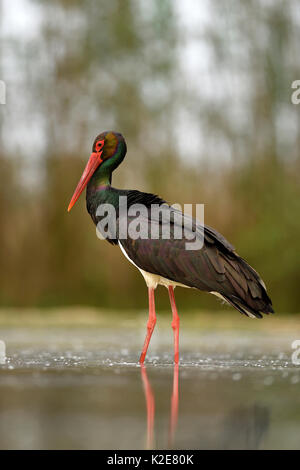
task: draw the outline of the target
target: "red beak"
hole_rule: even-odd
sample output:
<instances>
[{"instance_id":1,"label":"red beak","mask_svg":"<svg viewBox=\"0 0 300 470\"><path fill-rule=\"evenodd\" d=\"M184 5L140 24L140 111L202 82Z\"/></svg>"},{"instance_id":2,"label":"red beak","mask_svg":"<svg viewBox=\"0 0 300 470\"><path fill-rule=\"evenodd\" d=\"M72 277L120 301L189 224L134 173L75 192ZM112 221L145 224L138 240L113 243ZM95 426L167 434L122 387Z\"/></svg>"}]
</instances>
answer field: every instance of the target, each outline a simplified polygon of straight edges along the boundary
<instances>
[{"instance_id":1,"label":"red beak","mask_svg":"<svg viewBox=\"0 0 300 470\"><path fill-rule=\"evenodd\" d=\"M78 199L91 178L95 171L103 160L101 157L102 153L102 151L97 151L99 152L93 152L91 155L82 175L77 186L71 199L70 203L68 207L68 213L74 205Z\"/></svg>"}]
</instances>

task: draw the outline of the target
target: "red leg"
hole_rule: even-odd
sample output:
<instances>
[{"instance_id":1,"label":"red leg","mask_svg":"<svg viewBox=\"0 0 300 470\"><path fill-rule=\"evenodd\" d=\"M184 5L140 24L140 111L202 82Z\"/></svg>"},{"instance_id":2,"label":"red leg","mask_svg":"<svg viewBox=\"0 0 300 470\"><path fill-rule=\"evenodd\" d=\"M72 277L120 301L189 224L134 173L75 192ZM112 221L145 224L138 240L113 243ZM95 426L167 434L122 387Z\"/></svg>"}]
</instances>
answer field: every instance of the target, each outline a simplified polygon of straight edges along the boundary
<instances>
[{"instance_id":1,"label":"red leg","mask_svg":"<svg viewBox=\"0 0 300 470\"><path fill-rule=\"evenodd\" d=\"M148 288L149 304L149 316L147 324L147 332L142 352L140 358L139 362L143 365L145 358L150 341L156 322L155 304L154 293L154 289L152 288Z\"/></svg>"},{"instance_id":2,"label":"red leg","mask_svg":"<svg viewBox=\"0 0 300 470\"><path fill-rule=\"evenodd\" d=\"M155 405L155 401L153 392L150 383L149 383L145 366L141 363L141 372L142 380L144 388L146 402L147 410L147 449L153 448L154 427Z\"/></svg>"},{"instance_id":3,"label":"red leg","mask_svg":"<svg viewBox=\"0 0 300 470\"><path fill-rule=\"evenodd\" d=\"M178 414L179 392L178 388L179 382L179 368L178 363L174 364L173 381L173 389L171 401L171 414L170 418L169 441L169 447L172 447L178 419Z\"/></svg>"},{"instance_id":4,"label":"red leg","mask_svg":"<svg viewBox=\"0 0 300 470\"><path fill-rule=\"evenodd\" d=\"M172 309L173 318L172 322L172 326L174 333L174 360L175 364L178 364L179 360L179 317L177 311L175 300L174 292L174 288L170 285L168 288L171 307Z\"/></svg>"}]
</instances>

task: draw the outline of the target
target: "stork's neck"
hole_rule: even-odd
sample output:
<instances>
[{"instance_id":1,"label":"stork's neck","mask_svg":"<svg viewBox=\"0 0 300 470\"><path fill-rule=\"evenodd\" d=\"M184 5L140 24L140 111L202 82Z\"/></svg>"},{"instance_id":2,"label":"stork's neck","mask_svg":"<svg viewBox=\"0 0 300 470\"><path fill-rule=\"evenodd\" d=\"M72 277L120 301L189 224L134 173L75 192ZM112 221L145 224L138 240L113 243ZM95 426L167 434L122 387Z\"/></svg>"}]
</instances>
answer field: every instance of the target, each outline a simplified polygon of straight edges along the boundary
<instances>
[{"instance_id":1,"label":"stork's neck","mask_svg":"<svg viewBox=\"0 0 300 470\"><path fill-rule=\"evenodd\" d=\"M101 191L111 185L112 177L112 171L108 171L110 170L108 169L105 171L100 167L94 174L88 184L87 189L87 193L89 192L94 193L98 191Z\"/></svg>"},{"instance_id":2,"label":"stork's neck","mask_svg":"<svg viewBox=\"0 0 300 470\"><path fill-rule=\"evenodd\" d=\"M97 189L89 188L87 189L86 198L86 204L87 210L95 224L97 225L98 218L97 217L97 212L98 208L104 204L112 205L115 209L117 215L118 214L119 208L119 197L126 194L126 190L121 190L114 188L109 184L97 186Z\"/></svg>"}]
</instances>

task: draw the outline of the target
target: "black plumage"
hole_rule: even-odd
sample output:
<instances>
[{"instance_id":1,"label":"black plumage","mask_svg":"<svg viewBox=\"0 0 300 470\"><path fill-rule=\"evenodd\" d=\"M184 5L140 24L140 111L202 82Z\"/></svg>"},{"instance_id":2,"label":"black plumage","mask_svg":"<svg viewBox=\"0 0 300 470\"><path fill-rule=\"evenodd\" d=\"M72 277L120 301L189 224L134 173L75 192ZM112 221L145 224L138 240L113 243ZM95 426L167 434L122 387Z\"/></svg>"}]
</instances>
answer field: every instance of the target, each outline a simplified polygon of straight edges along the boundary
<instances>
[{"instance_id":1,"label":"black plumage","mask_svg":"<svg viewBox=\"0 0 300 470\"><path fill-rule=\"evenodd\" d=\"M162 199L154 194L141 192L136 190L119 190L110 186L106 191L97 194L93 203L93 197L88 198L88 209L95 223L99 222L102 218L96 216L96 207L105 201L113 204L116 208L117 222L117 230L116 237L107 238L110 243L116 244L120 242L130 259L141 269L147 272L158 275L175 282L204 291L218 293L227 302L245 315L261 318L263 313L267 314L273 312L272 304L263 282L257 272L242 258L236 253L234 248L220 233L208 226L203 226L195 219L171 207ZM128 226L136 217L128 215L129 209L136 204L141 204L147 208L147 218L138 214L142 232L148 232L148 239L139 238L131 239L127 231L126 238L119 238L118 228L125 214L121 214L119 203L119 196L127 196L127 203L126 222ZM186 250L185 245L191 241L185 235L179 240L174 238L175 224L184 224L184 219L189 221L189 225L195 234L204 234L203 247L198 250ZM164 224L168 224L170 219L170 239L163 239L162 234ZM159 239L151 239L151 226L157 225L159 230ZM155 219L151 210L154 203L160 206L160 217Z\"/></svg>"},{"instance_id":2,"label":"black plumage","mask_svg":"<svg viewBox=\"0 0 300 470\"><path fill-rule=\"evenodd\" d=\"M204 291L218 293L230 304L245 315L261 318L263 313L267 314L273 312L272 304L263 282L257 272L242 258L236 253L233 246L220 234L210 227L204 225L204 240L203 247L198 250L185 250L185 244L191 241L184 236L181 240L174 239L174 223L171 216L171 236L168 240L160 238L156 240L150 239L139 239L133 240L129 237L120 241L128 256L137 266L145 271L156 274L175 282ZM193 218L193 230L201 232L203 227ZM164 211L169 211L178 215L179 211L164 205ZM155 221L148 219L143 222L149 227ZM156 222L163 226L163 219ZM143 196L139 194L139 200L143 200Z\"/></svg>"}]
</instances>

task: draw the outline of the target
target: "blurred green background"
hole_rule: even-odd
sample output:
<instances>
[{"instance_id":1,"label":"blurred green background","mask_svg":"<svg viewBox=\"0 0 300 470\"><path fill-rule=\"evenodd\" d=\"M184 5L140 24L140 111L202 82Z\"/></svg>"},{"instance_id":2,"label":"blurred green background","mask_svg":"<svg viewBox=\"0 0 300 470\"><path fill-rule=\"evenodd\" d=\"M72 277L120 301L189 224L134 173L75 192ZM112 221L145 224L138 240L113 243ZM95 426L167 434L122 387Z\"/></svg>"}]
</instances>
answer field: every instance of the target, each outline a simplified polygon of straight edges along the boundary
<instances>
[{"instance_id":1,"label":"blurred green background","mask_svg":"<svg viewBox=\"0 0 300 470\"><path fill-rule=\"evenodd\" d=\"M89 305L110 308L145 308L148 302L143 278L123 256L118 248L98 239L82 198L69 215L66 209L90 152L93 139L100 131L114 129L126 136L128 156L113 177L113 186L155 192L171 203L205 203L205 221L219 231L235 245L238 253L257 269L264 279L277 312L298 312L300 302L300 184L300 107L291 103L291 83L299 78L300 6L298 1L219 1L115 0L105 1L85 0L22 0L15 2L0 0L0 79L6 81L6 105L0 105L0 265L0 306L34 306ZM177 289L178 307L221 309L218 301L210 296L189 290ZM167 291L158 296L158 308L168 306Z\"/></svg>"}]
</instances>

